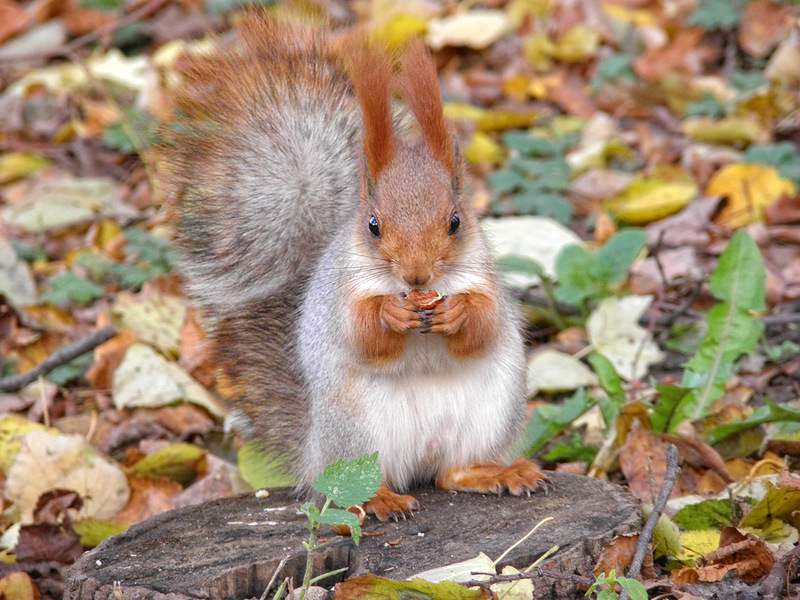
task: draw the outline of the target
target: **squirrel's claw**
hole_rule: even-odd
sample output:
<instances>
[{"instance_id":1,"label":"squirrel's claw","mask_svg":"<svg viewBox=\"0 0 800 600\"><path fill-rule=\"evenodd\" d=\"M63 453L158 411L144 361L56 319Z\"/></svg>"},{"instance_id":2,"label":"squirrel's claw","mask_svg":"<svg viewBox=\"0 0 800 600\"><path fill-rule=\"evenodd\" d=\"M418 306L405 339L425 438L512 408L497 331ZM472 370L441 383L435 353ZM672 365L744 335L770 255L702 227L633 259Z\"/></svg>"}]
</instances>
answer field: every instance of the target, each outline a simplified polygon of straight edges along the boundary
<instances>
[{"instance_id":1,"label":"squirrel's claw","mask_svg":"<svg viewBox=\"0 0 800 600\"><path fill-rule=\"evenodd\" d=\"M552 484L544 473L532 462L523 458L518 458L511 466L494 465L473 465L439 474L436 484L445 489L479 492L485 493L494 492L501 496L503 489L516 496L542 490L546 493L548 489Z\"/></svg>"},{"instance_id":2,"label":"squirrel's claw","mask_svg":"<svg viewBox=\"0 0 800 600\"><path fill-rule=\"evenodd\" d=\"M403 495L395 493L385 486L381 486L375 496L365 504L365 510L370 513L375 515L380 521L386 521L391 519L397 522L401 518L404 520L413 515L413 510L419 510L419 503L415 498L409 495Z\"/></svg>"}]
</instances>

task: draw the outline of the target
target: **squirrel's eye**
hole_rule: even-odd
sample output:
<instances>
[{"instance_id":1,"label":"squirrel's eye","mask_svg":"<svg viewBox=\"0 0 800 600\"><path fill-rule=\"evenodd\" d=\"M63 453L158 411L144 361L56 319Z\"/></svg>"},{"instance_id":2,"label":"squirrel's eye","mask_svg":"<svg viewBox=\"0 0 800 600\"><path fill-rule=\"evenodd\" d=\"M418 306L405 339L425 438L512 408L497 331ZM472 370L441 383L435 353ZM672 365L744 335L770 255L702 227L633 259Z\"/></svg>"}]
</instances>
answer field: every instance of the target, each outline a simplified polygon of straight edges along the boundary
<instances>
[{"instance_id":1,"label":"squirrel's eye","mask_svg":"<svg viewBox=\"0 0 800 600\"><path fill-rule=\"evenodd\" d=\"M459 217L457 213L453 213L450 222L449 231L449 235L453 235L458 230L460 223Z\"/></svg>"},{"instance_id":2,"label":"squirrel's eye","mask_svg":"<svg viewBox=\"0 0 800 600\"><path fill-rule=\"evenodd\" d=\"M380 238L381 235L377 220L375 216L371 216L369 222L368 226L371 233L375 238Z\"/></svg>"}]
</instances>

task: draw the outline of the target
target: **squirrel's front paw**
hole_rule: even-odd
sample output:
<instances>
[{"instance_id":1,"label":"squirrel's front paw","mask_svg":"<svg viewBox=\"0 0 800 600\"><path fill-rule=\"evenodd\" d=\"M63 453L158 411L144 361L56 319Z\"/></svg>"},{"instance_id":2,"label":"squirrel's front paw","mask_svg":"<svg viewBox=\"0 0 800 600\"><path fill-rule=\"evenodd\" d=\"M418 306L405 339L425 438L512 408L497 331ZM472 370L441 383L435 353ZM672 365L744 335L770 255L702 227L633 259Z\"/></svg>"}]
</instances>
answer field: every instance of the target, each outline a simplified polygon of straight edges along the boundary
<instances>
[{"instance_id":1,"label":"squirrel's front paw","mask_svg":"<svg viewBox=\"0 0 800 600\"><path fill-rule=\"evenodd\" d=\"M365 510L369 513L373 514L381 521L405 519L409 516L413 516L413 510L419 510L419 503L415 498L409 495L403 495L395 493L385 486L381 486L375 496L365 504Z\"/></svg>"},{"instance_id":2,"label":"squirrel's front paw","mask_svg":"<svg viewBox=\"0 0 800 600\"><path fill-rule=\"evenodd\" d=\"M466 294L457 294L455 295L446 297L431 311L431 315L424 332L438 333L446 335L454 335L459 332L467 317L468 302L466 298Z\"/></svg>"},{"instance_id":3,"label":"squirrel's front paw","mask_svg":"<svg viewBox=\"0 0 800 600\"><path fill-rule=\"evenodd\" d=\"M483 492L494 492L500 494L505 488L513 495L529 494L540 489L546 491L552 484L544 473L532 462L524 458L518 458L510 466L477 464L441 473L437 479L437 485L445 489L462 491Z\"/></svg>"},{"instance_id":4,"label":"squirrel's front paw","mask_svg":"<svg viewBox=\"0 0 800 600\"><path fill-rule=\"evenodd\" d=\"M412 302L406 298L395 295L388 295L383 297L379 314L382 324L389 329L397 333L405 333L412 329L421 328L423 325L419 311Z\"/></svg>"}]
</instances>

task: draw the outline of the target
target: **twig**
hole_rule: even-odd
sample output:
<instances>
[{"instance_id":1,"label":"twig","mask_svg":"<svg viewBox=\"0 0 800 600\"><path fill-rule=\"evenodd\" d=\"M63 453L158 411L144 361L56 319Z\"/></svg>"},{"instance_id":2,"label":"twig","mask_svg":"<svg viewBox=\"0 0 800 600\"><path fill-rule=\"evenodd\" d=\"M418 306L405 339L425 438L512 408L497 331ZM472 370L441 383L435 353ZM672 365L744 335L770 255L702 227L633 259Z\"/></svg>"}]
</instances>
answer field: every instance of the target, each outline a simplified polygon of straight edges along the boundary
<instances>
[{"instance_id":1,"label":"twig","mask_svg":"<svg viewBox=\"0 0 800 600\"><path fill-rule=\"evenodd\" d=\"M666 452L666 468L663 482L651 513L640 534L635 549L634 556L628 571L627 577L634 579L639 577L646 553L657 523L665 508L680 472L677 447L673 444L668 444ZM627 600L627 592L623 589L618 600Z\"/></svg>"},{"instance_id":2,"label":"twig","mask_svg":"<svg viewBox=\"0 0 800 600\"><path fill-rule=\"evenodd\" d=\"M513 582L541 577L546 577L556 579L569 581L580 585L591 586L594 580L583 576L558 572L547 569L543 569L539 567L535 567L531 572L505 575L495 575L476 572L470 573L473 575L489 575L488 579L484 580L472 580L462 583L465 587L479 587L488 590L490 586L496 583L500 583Z\"/></svg>"},{"instance_id":3,"label":"twig","mask_svg":"<svg viewBox=\"0 0 800 600\"><path fill-rule=\"evenodd\" d=\"M788 582L796 577L797 573L800 568L800 546L796 546L778 561L774 565L770 572L764 579L761 584L759 592L760 597L767 598L781 598L788 593Z\"/></svg>"},{"instance_id":4,"label":"twig","mask_svg":"<svg viewBox=\"0 0 800 600\"><path fill-rule=\"evenodd\" d=\"M119 333L114 325L109 324L88 337L58 350L37 366L24 373L0 379L0 392L14 392L18 391L41 376L45 375L57 367L67 363L81 355L92 350L115 336Z\"/></svg>"},{"instance_id":5,"label":"twig","mask_svg":"<svg viewBox=\"0 0 800 600\"><path fill-rule=\"evenodd\" d=\"M276 580L279 574L283 569L286 563L290 557L287 555L282 559L277 567L273 573L272 576L264 590L259 600L266 600L267 594Z\"/></svg>"},{"instance_id":6,"label":"twig","mask_svg":"<svg viewBox=\"0 0 800 600\"><path fill-rule=\"evenodd\" d=\"M0 58L0 63L9 62L15 63L66 56L74 52L81 47L93 42L108 34L112 33L156 12L168 4L171 0L152 0L139 8L124 16L106 25L75 39L71 42L59 48L30 53L25 55L14 55Z\"/></svg>"}]
</instances>

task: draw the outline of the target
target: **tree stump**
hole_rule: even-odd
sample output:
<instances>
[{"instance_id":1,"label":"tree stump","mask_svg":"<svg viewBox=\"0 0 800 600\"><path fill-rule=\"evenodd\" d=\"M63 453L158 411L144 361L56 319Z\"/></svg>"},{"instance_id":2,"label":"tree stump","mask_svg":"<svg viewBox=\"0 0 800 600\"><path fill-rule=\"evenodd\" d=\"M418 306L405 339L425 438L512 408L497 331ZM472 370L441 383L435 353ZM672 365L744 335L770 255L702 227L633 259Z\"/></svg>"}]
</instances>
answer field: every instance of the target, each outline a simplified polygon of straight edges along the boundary
<instances>
[{"instance_id":1,"label":"tree stump","mask_svg":"<svg viewBox=\"0 0 800 600\"><path fill-rule=\"evenodd\" d=\"M543 518L554 518L506 556L499 567L508 564L523 569L556 544L561 549L541 566L564 573L588 575L602 548L616 535L639 531L642 524L637 501L621 487L584 476L550 473L556 490L519 497L450 492L432 488L420 488L412 491L423 507L411 520L381 524L368 516L359 547L349 538L340 539L319 553L315 560L315 575L347 566L348 572L320 583L326 586L344 578L368 573L401 580L422 571L473 558L481 551L495 560ZM260 598L283 557L290 557L275 581L291 576L299 583L305 566L305 552L300 544L308 535L299 502L286 490L274 490L263 500L250 493L166 512L134 526L83 555L69 571L65 598L69 600L114 600L116 584L126 600L163 600ZM533 580L537 598L562 598L583 595L571 581ZM322 535L332 535L331 529L323 529Z\"/></svg>"}]
</instances>

